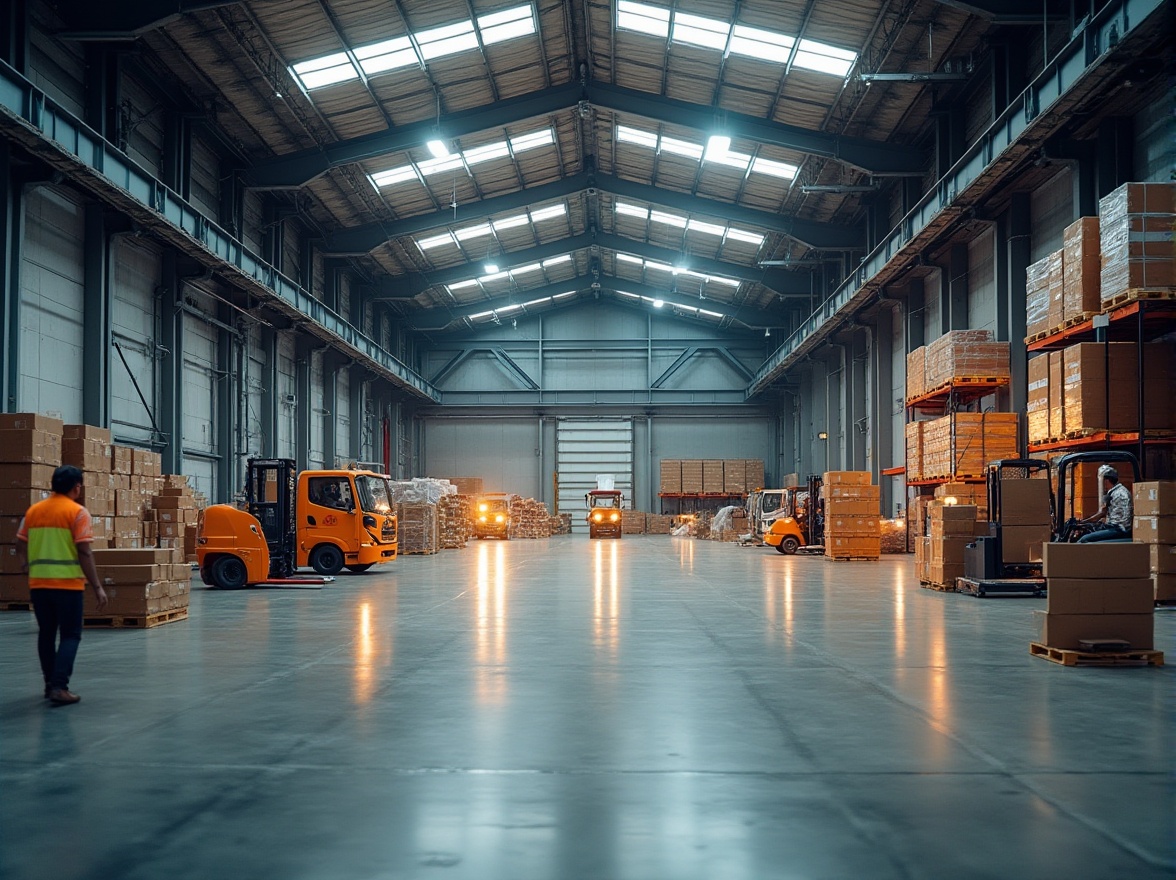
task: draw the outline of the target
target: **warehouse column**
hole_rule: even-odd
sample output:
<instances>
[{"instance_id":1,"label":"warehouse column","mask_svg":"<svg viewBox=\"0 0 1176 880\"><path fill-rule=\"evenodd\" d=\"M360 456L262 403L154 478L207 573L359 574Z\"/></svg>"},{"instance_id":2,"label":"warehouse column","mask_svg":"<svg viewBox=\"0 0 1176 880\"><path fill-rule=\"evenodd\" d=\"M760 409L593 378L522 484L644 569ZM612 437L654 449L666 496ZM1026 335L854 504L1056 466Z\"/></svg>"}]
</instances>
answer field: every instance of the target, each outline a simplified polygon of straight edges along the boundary
<instances>
[{"instance_id":1,"label":"warehouse column","mask_svg":"<svg viewBox=\"0 0 1176 880\"><path fill-rule=\"evenodd\" d=\"M217 498L226 503L240 487L237 477L238 466L237 445L234 441L237 422L236 416L238 385L236 334L226 328L234 318L227 304L218 309L218 319L224 326L218 328L217 349L216 437L219 462L216 473Z\"/></svg>"},{"instance_id":2,"label":"warehouse column","mask_svg":"<svg viewBox=\"0 0 1176 880\"><path fill-rule=\"evenodd\" d=\"M844 426L845 404L843 397L845 352L845 346L838 344L829 345L831 358L824 363L825 372L826 398L825 404L826 462L825 470L841 470L845 461L844 448Z\"/></svg>"},{"instance_id":3,"label":"warehouse column","mask_svg":"<svg viewBox=\"0 0 1176 880\"><path fill-rule=\"evenodd\" d=\"M322 370L323 380L323 430L322 444L324 468L335 468L339 450L337 442L338 424L338 391L337 374L340 364L334 352L329 349L322 352L323 364Z\"/></svg>"},{"instance_id":4,"label":"warehouse column","mask_svg":"<svg viewBox=\"0 0 1176 880\"><path fill-rule=\"evenodd\" d=\"M1114 117L1103 120L1099 126L1097 142L1097 194L1100 199L1124 183L1131 181L1133 177L1134 155L1134 125L1131 117Z\"/></svg>"},{"instance_id":5,"label":"warehouse column","mask_svg":"<svg viewBox=\"0 0 1176 880\"><path fill-rule=\"evenodd\" d=\"M850 416L847 426L848 469L859 470L866 470L868 461L867 456L869 441L869 418L867 406L869 351L869 335L866 327L860 327L852 334L847 345L847 353L850 357L847 373L852 393L850 397Z\"/></svg>"},{"instance_id":6,"label":"warehouse column","mask_svg":"<svg viewBox=\"0 0 1176 880\"><path fill-rule=\"evenodd\" d=\"M112 345L110 303L108 285L108 256L111 240L107 234L105 213L102 204L89 202L84 209L83 274L83 346L82 355L83 377L83 421L87 424L109 428L111 363Z\"/></svg>"},{"instance_id":7,"label":"warehouse column","mask_svg":"<svg viewBox=\"0 0 1176 880\"><path fill-rule=\"evenodd\" d=\"M896 414L892 398L893 384L892 368L893 346L893 301L885 300L881 305L876 316L871 347L872 400L871 429L871 471L875 483L881 487L883 511L893 511L895 501L891 496L891 480L882 478L881 470L894 465L893 437Z\"/></svg>"},{"instance_id":8,"label":"warehouse column","mask_svg":"<svg viewBox=\"0 0 1176 880\"><path fill-rule=\"evenodd\" d=\"M906 292L904 309L906 353L910 353L925 344L925 286L921 278L910 282Z\"/></svg>"},{"instance_id":9,"label":"warehouse column","mask_svg":"<svg viewBox=\"0 0 1176 880\"><path fill-rule=\"evenodd\" d=\"M302 288L313 296L322 296L323 291L314 291L314 250L309 241L304 236L299 236L298 268L299 274L298 283Z\"/></svg>"},{"instance_id":10,"label":"warehouse column","mask_svg":"<svg viewBox=\"0 0 1176 880\"><path fill-rule=\"evenodd\" d=\"M296 394L294 418L295 430L294 443L297 470L305 470L308 466L310 449L311 399L310 384L312 348L310 341L300 336L296 339L295 358L295 378Z\"/></svg>"},{"instance_id":11,"label":"warehouse column","mask_svg":"<svg viewBox=\"0 0 1176 880\"><path fill-rule=\"evenodd\" d=\"M261 346L265 356L265 371L262 381L261 401L262 411L258 415L261 425L261 442L260 449L262 457L275 458L278 454L278 428L280 416L278 393L279 373L278 366L279 352L278 331L272 327L263 327L261 331Z\"/></svg>"},{"instance_id":12,"label":"warehouse column","mask_svg":"<svg viewBox=\"0 0 1176 880\"><path fill-rule=\"evenodd\" d=\"M365 407L365 387L367 383L367 370L353 363L349 368L349 411L350 415L349 436L349 456L357 460L370 460L370 455L365 454L364 445L365 428L367 424L367 411Z\"/></svg>"},{"instance_id":13,"label":"warehouse column","mask_svg":"<svg viewBox=\"0 0 1176 880\"><path fill-rule=\"evenodd\" d=\"M155 307L161 327L160 344L164 350L160 365L160 407L158 425L163 435L162 468L165 473L183 474L183 399L184 317L179 305L182 301L182 279L177 269L175 251L166 248L163 253L160 286L156 289Z\"/></svg>"},{"instance_id":14,"label":"warehouse column","mask_svg":"<svg viewBox=\"0 0 1176 880\"><path fill-rule=\"evenodd\" d=\"M1013 194L1008 210L998 222L996 244L998 255L998 269L1004 268L997 276L997 339L1010 342L1010 379L1009 397L1010 411L1024 414L1027 403L1027 352L1023 341L1026 334L1026 273L1031 254L1030 195L1022 192ZM1019 449L1023 454L1027 447L1027 428L1024 418L1019 418Z\"/></svg>"},{"instance_id":15,"label":"warehouse column","mask_svg":"<svg viewBox=\"0 0 1176 880\"><path fill-rule=\"evenodd\" d=\"M17 411L19 382L19 345L21 329L20 309L21 295L20 269L23 234L23 192L21 180L13 175L10 141L0 138L0 274L0 307L0 340L3 344L4 356L0 364L0 411Z\"/></svg>"},{"instance_id":16,"label":"warehouse column","mask_svg":"<svg viewBox=\"0 0 1176 880\"><path fill-rule=\"evenodd\" d=\"M767 481L772 485L780 486L783 475L791 471L800 471L798 441L799 402L804 382L803 377L800 382L793 387L785 391L777 417L777 428L780 439L780 448L777 462L775 478Z\"/></svg>"},{"instance_id":17,"label":"warehouse column","mask_svg":"<svg viewBox=\"0 0 1176 880\"><path fill-rule=\"evenodd\" d=\"M968 316L968 276L969 268L968 245L959 243L950 246L948 263L945 271L945 282L941 316L943 331L967 329L969 325Z\"/></svg>"},{"instance_id":18,"label":"warehouse column","mask_svg":"<svg viewBox=\"0 0 1176 880\"><path fill-rule=\"evenodd\" d=\"M183 114L172 111L165 111L163 122L163 140L161 178L164 183L184 199L188 199L190 195L191 167L191 130L189 121Z\"/></svg>"}]
</instances>

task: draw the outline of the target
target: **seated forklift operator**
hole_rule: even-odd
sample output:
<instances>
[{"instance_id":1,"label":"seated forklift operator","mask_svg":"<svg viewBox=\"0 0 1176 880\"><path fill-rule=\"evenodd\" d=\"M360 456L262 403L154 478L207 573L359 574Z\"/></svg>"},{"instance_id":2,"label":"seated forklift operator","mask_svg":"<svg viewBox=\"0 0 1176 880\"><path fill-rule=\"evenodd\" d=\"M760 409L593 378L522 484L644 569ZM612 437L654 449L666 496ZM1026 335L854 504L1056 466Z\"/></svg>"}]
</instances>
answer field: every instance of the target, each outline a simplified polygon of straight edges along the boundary
<instances>
[{"instance_id":1,"label":"seated forklift operator","mask_svg":"<svg viewBox=\"0 0 1176 880\"><path fill-rule=\"evenodd\" d=\"M1132 536L1133 501L1130 490L1121 484L1116 470L1107 466L1102 471L1103 488L1106 494L1106 499L1102 507L1094 514L1082 520L1082 522L1095 522L1105 519L1106 525L1080 538L1078 543L1085 543L1107 541L1130 541Z\"/></svg>"}]
</instances>

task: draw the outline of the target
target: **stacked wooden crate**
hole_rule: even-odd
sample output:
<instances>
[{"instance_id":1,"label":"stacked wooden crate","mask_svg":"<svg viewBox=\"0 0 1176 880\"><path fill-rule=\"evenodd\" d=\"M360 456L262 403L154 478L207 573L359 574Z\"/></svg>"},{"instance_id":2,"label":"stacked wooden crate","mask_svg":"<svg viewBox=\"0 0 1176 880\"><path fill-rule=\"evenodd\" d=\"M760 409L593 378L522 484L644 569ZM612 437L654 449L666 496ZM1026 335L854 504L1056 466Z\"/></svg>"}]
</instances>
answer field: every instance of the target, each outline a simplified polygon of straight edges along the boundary
<instances>
[{"instance_id":1,"label":"stacked wooden crate","mask_svg":"<svg viewBox=\"0 0 1176 880\"><path fill-rule=\"evenodd\" d=\"M866 471L834 471L825 473L821 490L825 507L825 556L829 559L878 559L880 555L880 491L878 486L871 484L872 474Z\"/></svg>"},{"instance_id":2,"label":"stacked wooden crate","mask_svg":"<svg viewBox=\"0 0 1176 880\"><path fill-rule=\"evenodd\" d=\"M472 514L472 497L464 494L448 494L441 497L438 506L438 522L439 540L441 549L463 549L473 531Z\"/></svg>"}]
</instances>

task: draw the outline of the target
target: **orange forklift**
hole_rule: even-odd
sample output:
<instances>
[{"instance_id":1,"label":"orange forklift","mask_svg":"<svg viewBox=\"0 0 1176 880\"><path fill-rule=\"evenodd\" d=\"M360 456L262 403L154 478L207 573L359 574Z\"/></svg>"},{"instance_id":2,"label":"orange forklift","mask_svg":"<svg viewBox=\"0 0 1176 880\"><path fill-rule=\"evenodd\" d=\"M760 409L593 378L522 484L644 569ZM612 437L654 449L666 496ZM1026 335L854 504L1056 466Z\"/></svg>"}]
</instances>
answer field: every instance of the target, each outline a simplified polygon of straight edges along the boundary
<instances>
[{"instance_id":1,"label":"orange forklift","mask_svg":"<svg viewBox=\"0 0 1176 880\"><path fill-rule=\"evenodd\" d=\"M774 547L780 554L791 555L801 552L817 554L824 552L824 505L821 495L822 476L810 475L806 486L784 488L778 514L763 533L763 544Z\"/></svg>"},{"instance_id":2,"label":"orange forklift","mask_svg":"<svg viewBox=\"0 0 1176 880\"><path fill-rule=\"evenodd\" d=\"M205 510L197 545L197 557L203 581L223 589L236 589L249 585L307 583L291 579L298 569L310 566L321 576L337 575L344 567L356 574L396 558L398 550L397 519L392 506L387 476L378 473L358 470L309 470L297 473L294 461L287 459L249 459L245 510L229 505L213 505Z\"/></svg>"},{"instance_id":3,"label":"orange forklift","mask_svg":"<svg viewBox=\"0 0 1176 880\"><path fill-rule=\"evenodd\" d=\"M622 534L621 516L622 494L618 489L594 489L586 494L585 501L588 511L586 518L589 526L589 537L593 539L601 537L609 537L620 538Z\"/></svg>"},{"instance_id":4,"label":"orange forklift","mask_svg":"<svg viewBox=\"0 0 1176 880\"><path fill-rule=\"evenodd\" d=\"M476 505L473 529L475 538L480 539L495 537L505 540L509 539L511 522L509 493L489 493L479 497Z\"/></svg>"}]
</instances>

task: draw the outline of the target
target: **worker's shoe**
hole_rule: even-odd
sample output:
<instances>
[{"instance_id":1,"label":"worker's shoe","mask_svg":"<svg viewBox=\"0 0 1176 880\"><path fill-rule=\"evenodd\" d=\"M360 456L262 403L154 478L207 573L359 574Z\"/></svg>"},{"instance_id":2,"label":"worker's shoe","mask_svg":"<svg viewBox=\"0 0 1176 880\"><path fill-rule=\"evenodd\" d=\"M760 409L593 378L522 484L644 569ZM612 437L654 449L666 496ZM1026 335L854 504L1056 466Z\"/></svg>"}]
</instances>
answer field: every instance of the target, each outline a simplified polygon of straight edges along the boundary
<instances>
[{"instance_id":1,"label":"worker's shoe","mask_svg":"<svg viewBox=\"0 0 1176 880\"><path fill-rule=\"evenodd\" d=\"M81 700L80 696L71 692L64 688L54 688L48 693L48 698L54 705L67 705L77 703Z\"/></svg>"}]
</instances>

